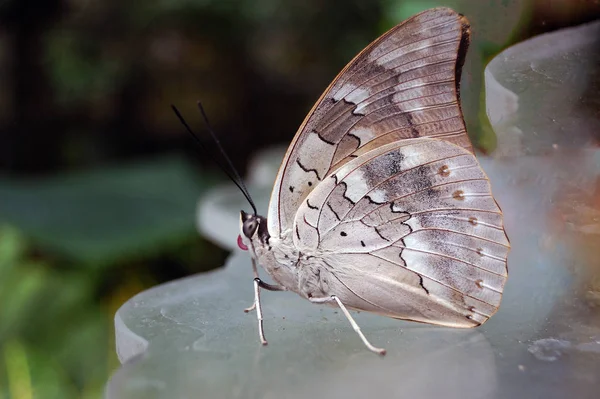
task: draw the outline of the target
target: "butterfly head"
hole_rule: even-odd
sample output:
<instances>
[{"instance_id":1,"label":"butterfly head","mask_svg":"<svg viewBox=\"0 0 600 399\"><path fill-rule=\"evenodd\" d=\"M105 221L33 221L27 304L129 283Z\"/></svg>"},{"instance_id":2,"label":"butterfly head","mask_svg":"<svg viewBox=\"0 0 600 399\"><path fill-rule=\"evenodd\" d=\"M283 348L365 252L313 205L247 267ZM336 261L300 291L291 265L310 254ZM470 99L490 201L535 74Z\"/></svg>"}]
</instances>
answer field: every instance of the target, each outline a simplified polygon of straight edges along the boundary
<instances>
[{"instance_id":1,"label":"butterfly head","mask_svg":"<svg viewBox=\"0 0 600 399\"><path fill-rule=\"evenodd\" d=\"M249 214L241 210L240 217L240 225L241 233L238 237L238 246L243 250L247 250L250 246L255 253L257 248L268 246L269 235L267 225L267 218L253 214Z\"/></svg>"}]
</instances>

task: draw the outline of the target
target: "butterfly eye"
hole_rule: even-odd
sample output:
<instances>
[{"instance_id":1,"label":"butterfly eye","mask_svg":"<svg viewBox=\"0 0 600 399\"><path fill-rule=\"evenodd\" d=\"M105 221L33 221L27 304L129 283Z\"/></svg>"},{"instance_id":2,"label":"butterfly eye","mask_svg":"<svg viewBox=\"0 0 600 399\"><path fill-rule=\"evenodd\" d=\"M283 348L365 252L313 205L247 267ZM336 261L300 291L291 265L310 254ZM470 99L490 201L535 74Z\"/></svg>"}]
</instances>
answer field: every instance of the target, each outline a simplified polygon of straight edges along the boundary
<instances>
[{"instance_id":1,"label":"butterfly eye","mask_svg":"<svg viewBox=\"0 0 600 399\"><path fill-rule=\"evenodd\" d=\"M248 238L252 238L256 231L258 227L258 224L256 220L249 220L245 222L244 223L242 229L243 234Z\"/></svg>"},{"instance_id":2,"label":"butterfly eye","mask_svg":"<svg viewBox=\"0 0 600 399\"><path fill-rule=\"evenodd\" d=\"M248 248L243 242L241 235L238 235L237 243L239 248L245 251L249 249Z\"/></svg>"}]
</instances>

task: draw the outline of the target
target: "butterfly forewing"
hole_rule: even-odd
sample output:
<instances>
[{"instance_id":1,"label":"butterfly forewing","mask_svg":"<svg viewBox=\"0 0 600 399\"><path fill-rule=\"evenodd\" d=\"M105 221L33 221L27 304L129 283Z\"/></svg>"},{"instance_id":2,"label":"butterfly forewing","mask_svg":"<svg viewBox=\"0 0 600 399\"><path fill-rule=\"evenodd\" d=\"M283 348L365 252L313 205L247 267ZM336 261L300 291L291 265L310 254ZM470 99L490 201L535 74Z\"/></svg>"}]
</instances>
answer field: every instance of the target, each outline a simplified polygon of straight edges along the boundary
<instances>
[{"instance_id":1,"label":"butterfly forewing","mask_svg":"<svg viewBox=\"0 0 600 399\"><path fill-rule=\"evenodd\" d=\"M335 274L333 290L348 293L343 301L351 307L373 311L395 317L451 326L474 326L482 323L493 314L499 305L507 275L506 262L509 245L504 231L501 212L492 196L488 180L472 153L461 147L442 140L420 138L387 144L354 159L329 175L311 192L299 207L294 223L294 244L301 251L323 254L324 260Z\"/></svg>"},{"instance_id":2,"label":"butterfly forewing","mask_svg":"<svg viewBox=\"0 0 600 399\"><path fill-rule=\"evenodd\" d=\"M272 195L268 216L269 230L275 236L292 228L292 223L298 207L310 192L329 174L354 158L388 143L411 138L432 137L447 140L471 151L458 100L460 69L469 39L469 26L465 18L449 9L439 7L417 15L392 29L370 45L348 64L321 97L307 117L290 146L279 172Z\"/></svg>"}]
</instances>

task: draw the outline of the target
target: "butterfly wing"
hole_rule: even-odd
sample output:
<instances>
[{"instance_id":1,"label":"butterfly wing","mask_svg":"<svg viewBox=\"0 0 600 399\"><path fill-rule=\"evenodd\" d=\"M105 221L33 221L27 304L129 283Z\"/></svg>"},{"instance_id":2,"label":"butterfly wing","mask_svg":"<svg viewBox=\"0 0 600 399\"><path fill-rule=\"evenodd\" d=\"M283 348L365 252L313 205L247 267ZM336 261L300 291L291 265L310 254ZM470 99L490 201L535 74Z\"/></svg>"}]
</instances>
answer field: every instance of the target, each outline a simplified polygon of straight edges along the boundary
<instances>
[{"instance_id":1,"label":"butterfly wing","mask_svg":"<svg viewBox=\"0 0 600 399\"><path fill-rule=\"evenodd\" d=\"M421 13L396 26L371 44L353 59L336 78L317 102L303 123L290 146L279 171L271 197L268 216L268 227L271 235L277 236L291 228L299 205L324 177L350 160L384 144L414 137L433 137L445 139L472 152L463 120L458 99L461 66L468 46L470 32L467 20L449 8L436 8Z\"/></svg>"},{"instance_id":2,"label":"butterfly wing","mask_svg":"<svg viewBox=\"0 0 600 399\"><path fill-rule=\"evenodd\" d=\"M498 309L507 275L506 260L510 245L504 231L502 213L492 195L489 182L474 155L466 149L442 140L420 138L395 142L381 146L354 159L329 175L308 195L299 208L294 223L294 243L301 252L321 254L326 267L329 293L337 295L347 306L400 318L457 327L472 327L484 322Z\"/></svg>"}]
</instances>

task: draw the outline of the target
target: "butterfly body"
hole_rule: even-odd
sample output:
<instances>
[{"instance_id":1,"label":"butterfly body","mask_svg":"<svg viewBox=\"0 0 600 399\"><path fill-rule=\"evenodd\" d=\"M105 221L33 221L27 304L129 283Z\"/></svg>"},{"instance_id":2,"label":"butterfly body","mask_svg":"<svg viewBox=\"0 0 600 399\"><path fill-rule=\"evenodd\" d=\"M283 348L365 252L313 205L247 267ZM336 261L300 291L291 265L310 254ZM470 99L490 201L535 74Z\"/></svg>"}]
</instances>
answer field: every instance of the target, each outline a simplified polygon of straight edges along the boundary
<instances>
[{"instance_id":1,"label":"butterfly body","mask_svg":"<svg viewBox=\"0 0 600 399\"><path fill-rule=\"evenodd\" d=\"M398 25L363 50L338 76L321 97L299 130L287 152L275 182L267 218L241 212L241 239L252 255L278 285L269 285L259 280L255 262L255 304L259 317L261 339L264 343L259 295L260 289L292 291L313 302L337 304L344 312L367 346L378 353L383 351L370 345L345 307L402 319L454 327L476 327L490 318L498 309L507 275L506 260L510 245L504 230L502 213L492 195L489 181L474 155L465 127L459 101L460 71L471 31L465 17L447 8L438 8L423 12Z\"/></svg>"},{"instance_id":2,"label":"butterfly body","mask_svg":"<svg viewBox=\"0 0 600 399\"><path fill-rule=\"evenodd\" d=\"M300 293L298 287L299 275L298 271L301 254L293 245L290 234L284 234L279 237L273 237L269 236L265 239L261 239L257 237L251 238L248 246L254 259L259 263L269 276L279 285L287 290ZM252 215L247 216L252 217Z\"/></svg>"}]
</instances>

